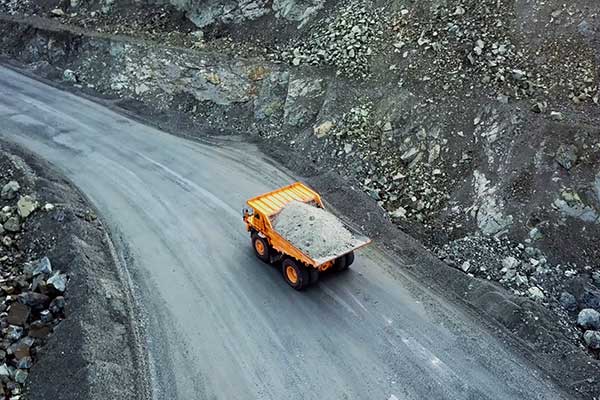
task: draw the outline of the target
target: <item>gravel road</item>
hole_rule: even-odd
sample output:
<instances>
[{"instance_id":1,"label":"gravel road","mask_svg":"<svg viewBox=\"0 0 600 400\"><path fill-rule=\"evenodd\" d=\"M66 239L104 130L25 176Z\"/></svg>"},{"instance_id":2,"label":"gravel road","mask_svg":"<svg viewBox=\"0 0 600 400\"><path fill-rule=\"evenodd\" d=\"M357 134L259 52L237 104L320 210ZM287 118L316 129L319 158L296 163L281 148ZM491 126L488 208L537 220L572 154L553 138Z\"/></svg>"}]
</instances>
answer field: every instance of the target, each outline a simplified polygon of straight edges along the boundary
<instances>
[{"instance_id":1,"label":"gravel road","mask_svg":"<svg viewBox=\"0 0 600 400\"><path fill-rule=\"evenodd\" d=\"M95 203L113 234L118 250L126 258L137 298L143 306L155 399L374 399L391 400L422 399L562 399L564 395L500 341L489 334L471 314L429 292L426 287L403 274L401 268L374 247L361 253L349 272L323 280L301 294L288 287L278 272L255 259L242 223L240 211L245 199L294 180L251 146L235 140L217 144L191 142L135 122L96 103L56 89L0 67L0 138L17 143L45 158L58 167Z\"/></svg>"}]
</instances>

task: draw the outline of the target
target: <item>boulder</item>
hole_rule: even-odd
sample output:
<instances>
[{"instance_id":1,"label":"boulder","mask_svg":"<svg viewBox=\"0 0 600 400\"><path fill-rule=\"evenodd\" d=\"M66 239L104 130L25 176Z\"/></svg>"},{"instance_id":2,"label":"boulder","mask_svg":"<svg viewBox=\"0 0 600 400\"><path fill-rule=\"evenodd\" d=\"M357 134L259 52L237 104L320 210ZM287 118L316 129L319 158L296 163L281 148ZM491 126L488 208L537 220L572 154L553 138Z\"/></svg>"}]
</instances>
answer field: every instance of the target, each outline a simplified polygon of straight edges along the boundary
<instances>
[{"instance_id":1,"label":"boulder","mask_svg":"<svg viewBox=\"0 0 600 400\"><path fill-rule=\"evenodd\" d=\"M30 308L26 305L19 303L15 303L11 305L9 310L7 320L9 324L14 325L23 326L26 322L29 317L30 313Z\"/></svg>"},{"instance_id":2,"label":"boulder","mask_svg":"<svg viewBox=\"0 0 600 400\"><path fill-rule=\"evenodd\" d=\"M47 281L48 286L53 288L57 291L61 293L65 291L66 287L67 279L66 275L58 272L55 272Z\"/></svg>"},{"instance_id":3,"label":"boulder","mask_svg":"<svg viewBox=\"0 0 600 400\"><path fill-rule=\"evenodd\" d=\"M39 205L37 201L35 201L31 196L26 195L20 197L17 203L17 207L19 215L23 218L26 218L37 209Z\"/></svg>"},{"instance_id":4,"label":"boulder","mask_svg":"<svg viewBox=\"0 0 600 400\"><path fill-rule=\"evenodd\" d=\"M593 309L588 309L581 310L578 316L577 320L577 324L584 329L589 330L600 330L600 313Z\"/></svg>"},{"instance_id":5,"label":"boulder","mask_svg":"<svg viewBox=\"0 0 600 400\"><path fill-rule=\"evenodd\" d=\"M574 296L570 293L566 292L562 292L560 296L560 297L559 301L562 307L569 311L575 311L577 308L577 302L575 296Z\"/></svg>"},{"instance_id":6,"label":"boulder","mask_svg":"<svg viewBox=\"0 0 600 400\"><path fill-rule=\"evenodd\" d=\"M584 340L587 346L591 349L596 350L600 350L600 331L594 330L589 330L584 333Z\"/></svg>"},{"instance_id":7,"label":"boulder","mask_svg":"<svg viewBox=\"0 0 600 400\"><path fill-rule=\"evenodd\" d=\"M590 287L585 288L579 299L579 303L581 308L590 308L600 312L600 290L594 288L590 286Z\"/></svg>"},{"instance_id":8,"label":"boulder","mask_svg":"<svg viewBox=\"0 0 600 400\"><path fill-rule=\"evenodd\" d=\"M289 83L287 95L284 106L284 123L291 126L298 127L302 127L314 120L318 114L322 106L323 100L322 100L325 90L325 86L322 80L318 79L308 79L300 78L298 79L291 79Z\"/></svg>"},{"instance_id":9,"label":"boulder","mask_svg":"<svg viewBox=\"0 0 600 400\"><path fill-rule=\"evenodd\" d=\"M30 272L34 276L42 274L50 274L52 271L51 263L47 256L33 262L27 263L24 268L25 272Z\"/></svg>"},{"instance_id":10,"label":"boulder","mask_svg":"<svg viewBox=\"0 0 600 400\"><path fill-rule=\"evenodd\" d=\"M9 325L5 337L12 342L14 342L18 340L22 337L23 333L23 327L13 325Z\"/></svg>"},{"instance_id":11,"label":"boulder","mask_svg":"<svg viewBox=\"0 0 600 400\"><path fill-rule=\"evenodd\" d=\"M313 130L315 135L319 138L320 138L326 135L331 131L334 126L334 125L332 121L326 121L313 128Z\"/></svg>"},{"instance_id":12,"label":"boulder","mask_svg":"<svg viewBox=\"0 0 600 400\"><path fill-rule=\"evenodd\" d=\"M22 229L21 228L20 220L18 216L12 216L5 222L3 226L6 231L16 233L14 232L18 232Z\"/></svg>"},{"instance_id":13,"label":"boulder","mask_svg":"<svg viewBox=\"0 0 600 400\"><path fill-rule=\"evenodd\" d=\"M545 297L545 296L543 292L539 287L534 286L530 288L529 288L527 292L529 297L533 300L536 301L542 301Z\"/></svg>"},{"instance_id":14,"label":"boulder","mask_svg":"<svg viewBox=\"0 0 600 400\"><path fill-rule=\"evenodd\" d=\"M466 261L462 263L461 267L460 267L463 272L468 272L471 267L471 265L469 261Z\"/></svg>"},{"instance_id":15,"label":"boulder","mask_svg":"<svg viewBox=\"0 0 600 400\"><path fill-rule=\"evenodd\" d=\"M4 200L10 200L16 197L17 192L20 190L20 186L18 182L16 181L11 181L2 187L2 188L0 192L0 198Z\"/></svg>"},{"instance_id":16,"label":"boulder","mask_svg":"<svg viewBox=\"0 0 600 400\"><path fill-rule=\"evenodd\" d=\"M69 69L65 69L63 73L63 81L76 83L77 81L77 77L75 72Z\"/></svg>"},{"instance_id":17,"label":"boulder","mask_svg":"<svg viewBox=\"0 0 600 400\"><path fill-rule=\"evenodd\" d=\"M26 292L18 295L17 300L19 303L24 304L34 309L44 309L49 302L49 298L46 295L34 292Z\"/></svg>"},{"instance_id":18,"label":"boulder","mask_svg":"<svg viewBox=\"0 0 600 400\"><path fill-rule=\"evenodd\" d=\"M17 383L24 384L26 381L28 377L28 372L25 371L20 369L17 369L14 379Z\"/></svg>"},{"instance_id":19,"label":"boulder","mask_svg":"<svg viewBox=\"0 0 600 400\"><path fill-rule=\"evenodd\" d=\"M557 163L567 170L570 170L575 164L578 158L577 154L577 150L576 146L572 145L566 145L562 144L558 149L555 156Z\"/></svg>"},{"instance_id":20,"label":"boulder","mask_svg":"<svg viewBox=\"0 0 600 400\"><path fill-rule=\"evenodd\" d=\"M65 300L63 296L58 296L50 303L49 310L54 314L59 314L64 309L65 305Z\"/></svg>"},{"instance_id":21,"label":"boulder","mask_svg":"<svg viewBox=\"0 0 600 400\"><path fill-rule=\"evenodd\" d=\"M520 262L520 261L515 258L516 257L508 256L502 260L502 266L508 270L511 269L515 269L519 266Z\"/></svg>"}]
</instances>

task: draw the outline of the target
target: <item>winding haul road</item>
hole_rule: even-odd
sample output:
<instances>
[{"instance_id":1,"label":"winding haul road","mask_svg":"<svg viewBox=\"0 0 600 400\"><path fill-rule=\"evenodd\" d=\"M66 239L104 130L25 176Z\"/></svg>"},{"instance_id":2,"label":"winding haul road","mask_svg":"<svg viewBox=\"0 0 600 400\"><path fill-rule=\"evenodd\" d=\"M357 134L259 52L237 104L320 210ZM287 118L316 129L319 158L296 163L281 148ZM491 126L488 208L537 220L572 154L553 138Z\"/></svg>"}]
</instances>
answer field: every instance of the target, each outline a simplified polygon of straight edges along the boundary
<instances>
[{"instance_id":1,"label":"winding haul road","mask_svg":"<svg viewBox=\"0 0 600 400\"><path fill-rule=\"evenodd\" d=\"M213 145L188 141L133 121L94 102L69 94L0 66L0 138L17 143L53 163L94 202L117 239L117 246L131 258L128 266L147 319L147 337L155 399L328 399L393 400L418 399L563 399L561 392L456 306L448 304L402 274L401 270L375 248L362 252L350 271L320 282L302 294L288 287L277 270L258 261L254 256L239 214L245 199L295 180L250 146L240 143Z\"/></svg>"}]
</instances>

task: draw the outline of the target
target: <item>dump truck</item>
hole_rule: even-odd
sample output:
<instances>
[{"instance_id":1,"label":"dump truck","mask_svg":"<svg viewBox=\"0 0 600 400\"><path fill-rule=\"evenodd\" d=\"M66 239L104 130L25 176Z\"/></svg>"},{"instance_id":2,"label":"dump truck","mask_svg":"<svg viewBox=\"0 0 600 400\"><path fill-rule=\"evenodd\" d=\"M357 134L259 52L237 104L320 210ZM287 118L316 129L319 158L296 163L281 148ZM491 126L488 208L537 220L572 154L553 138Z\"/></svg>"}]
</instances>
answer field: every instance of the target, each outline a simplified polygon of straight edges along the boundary
<instances>
[{"instance_id":1,"label":"dump truck","mask_svg":"<svg viewBox=\"0 0 600 400\"><path fill-rule=\"evenodd\" d=\"M370 243L371 241L327 211L319 194L301 182L297 182L292 184L249 199L243 210L243 220L250 235L253 249L257 257L264 262L280 266L284 280L294 289L301 290L318 281L320 273L327 271L344 271L354 262L354 252Z\"/></svg>"}]
</instances>

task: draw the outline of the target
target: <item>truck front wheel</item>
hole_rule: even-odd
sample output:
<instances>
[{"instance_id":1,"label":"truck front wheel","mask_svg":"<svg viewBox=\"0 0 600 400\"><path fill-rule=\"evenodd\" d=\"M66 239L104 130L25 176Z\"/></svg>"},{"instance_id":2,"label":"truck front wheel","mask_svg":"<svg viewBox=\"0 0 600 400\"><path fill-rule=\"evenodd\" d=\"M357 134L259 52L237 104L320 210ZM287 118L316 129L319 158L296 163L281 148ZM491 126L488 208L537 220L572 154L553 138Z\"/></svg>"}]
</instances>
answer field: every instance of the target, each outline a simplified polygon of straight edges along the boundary
<instances>
[{"instance_id":1,"label":"truck front wheel","mask_svg":"<svg viewBox=\"0 0 600 400\"><path fill-rule=\"evenodd\" d=\"M252 243L256 256L260 259L265 262L270 262L270 249L268 244L266 240L256 234L252 234Z\"/></svg>"},{"instance_id":2,"label":"truck front wheel","mask_svg":"<svg viewBox=\"0 0 600 400\"><path fill-rule=\"evenodd\" d=\"M282 264L282 273L285 280L290 286L297 290L301 290L306 287L310 284L310 274L308 270L305 266L300 264L289 258L286 258Z\"/></svg>"}]
</instances>

